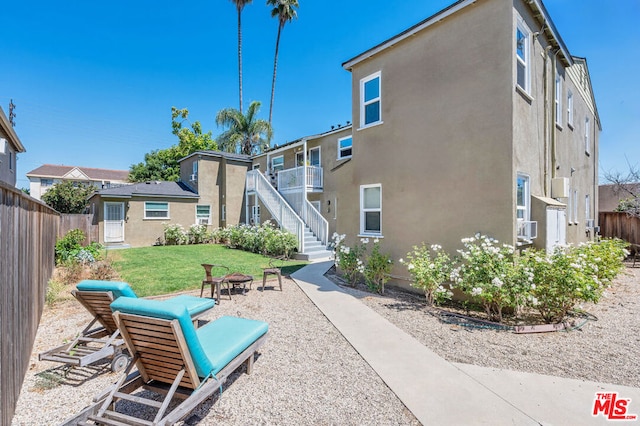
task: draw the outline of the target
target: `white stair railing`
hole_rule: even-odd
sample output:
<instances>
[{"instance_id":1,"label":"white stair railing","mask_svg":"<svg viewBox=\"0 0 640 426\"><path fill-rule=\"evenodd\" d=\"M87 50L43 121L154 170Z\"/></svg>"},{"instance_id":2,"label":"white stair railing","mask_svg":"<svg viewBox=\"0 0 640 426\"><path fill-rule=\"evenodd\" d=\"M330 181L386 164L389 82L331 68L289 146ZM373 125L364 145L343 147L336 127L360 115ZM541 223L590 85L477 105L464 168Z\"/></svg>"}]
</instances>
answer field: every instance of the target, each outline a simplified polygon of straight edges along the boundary
<instances>
[{"instance_id":1,"label":"white stair railing","mask_svg":"<svg viewBox=\"0 0 640 426\"><path fill-rule=\"evenodd\" d=\"M297 236L299 252L304 254L304 222L284 199L258 170L252 170L247 173L246 182L246 187L248 192L255 192L266 208L281 227Z\"/></svg>"},{"instance_id":2,"label":"white stair railing","mask_svg":"<svg viewBox=\"0 0 640 426\"><path fill-rule=\"evenodd\" d=\"M317 238L321 241L322 245L326 248L328 244L329 223L322 215L305 197L302 206L302 217L306 224Z\"/></svg>"}]
</instances>

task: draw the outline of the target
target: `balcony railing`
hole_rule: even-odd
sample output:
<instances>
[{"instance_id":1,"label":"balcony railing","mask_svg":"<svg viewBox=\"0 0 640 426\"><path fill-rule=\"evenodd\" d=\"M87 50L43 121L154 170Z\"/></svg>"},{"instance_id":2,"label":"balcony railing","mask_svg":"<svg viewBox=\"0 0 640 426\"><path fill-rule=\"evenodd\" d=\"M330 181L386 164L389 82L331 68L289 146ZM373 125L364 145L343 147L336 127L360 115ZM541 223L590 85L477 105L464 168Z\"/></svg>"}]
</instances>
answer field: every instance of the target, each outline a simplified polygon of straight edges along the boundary
<instances>
[{"instance_id":1,"label":"balcony railing","mask_svg":"<svg viewBox=\"0 0 640 426\"><path fill-rule=\"evenodd\" d=\"M278 172L278 190L283 191L303 188L305 184L308 190L323 190L323 171L322 167L314 166L308 166L306 167L298 167L290 169L282 170ZM305 168L306 170L306 179L305 176Z\"/></svg>"}]
</instances>

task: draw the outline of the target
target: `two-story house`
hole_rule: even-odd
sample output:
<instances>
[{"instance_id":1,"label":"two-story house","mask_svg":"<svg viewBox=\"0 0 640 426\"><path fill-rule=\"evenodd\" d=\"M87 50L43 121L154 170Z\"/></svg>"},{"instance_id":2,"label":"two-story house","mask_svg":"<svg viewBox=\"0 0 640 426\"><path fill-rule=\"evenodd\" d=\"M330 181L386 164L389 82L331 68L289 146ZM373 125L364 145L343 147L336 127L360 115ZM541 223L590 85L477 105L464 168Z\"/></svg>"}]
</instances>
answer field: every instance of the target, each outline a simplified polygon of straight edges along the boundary
<instances>
[{"instance_id":1,"label":"two-story house","mask_svg":"<svg viewBox=\"0 0 640 426\"><path fill-rule=\"evenodd\" d=\"M118 170L62 165L45 164L25 174L30 182L30 192L31 196L37 199L41 199L42 195L55 184L65 181L72 181L87 186L93 186L99 189L114 187L128 184L129 171L125 170Z\"/></svg>"},{"instance_id":2,"label":"two-story house","mask_svg":"<svg viewBox=\"0 0 640 426\"><path fill-rule=\"evenodd\" d=\"M460 0L425 20L343 63L343 68L352 73L352 106L353 128L302 139L254 158L254 166L266 171L266 177L286 200L291 182L298 185L301 166L306 169L304 199L321 203L315 206L333 230L346 234L348 244L361 237L376 237L395 260L402 257L419 242L438 243L453 253L460 245L460 239L479 232L516 246L552 249L556 245L588 241L596 231L598 138L601 127L585 59L571 55L541 0ZM323 189L313 185L314 167L324 162ZM252 180L247 185L248 194L258 193ZM250 207L254 213L261 210L258 202ZM395 272L403 274L399 264Z\"/></svg>"},{"instance_id":3,"label":"two-story house","mask_svg":"<svg viewBox=\"0 0 640 426\"><path fill-rule=\"evenodd\" d=\"M26 151L9 120L6 116L2 108L0 106L0 181L6 182L12 186L16 186L17 176L17 167L16 162L18 153L22 153Z\"/></svg>"}]
</instances>

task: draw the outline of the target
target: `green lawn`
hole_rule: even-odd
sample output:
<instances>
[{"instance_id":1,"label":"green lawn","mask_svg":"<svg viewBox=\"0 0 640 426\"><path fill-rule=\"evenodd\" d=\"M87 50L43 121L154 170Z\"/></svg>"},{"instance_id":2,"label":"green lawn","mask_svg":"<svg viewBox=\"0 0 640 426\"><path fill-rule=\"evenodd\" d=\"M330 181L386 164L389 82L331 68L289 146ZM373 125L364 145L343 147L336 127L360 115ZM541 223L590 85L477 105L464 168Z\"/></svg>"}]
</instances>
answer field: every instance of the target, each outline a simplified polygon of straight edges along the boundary
<instances>
[{"instance_id":1,"label":"green lawn","mask_svg":"<svg viewBox=\"0 0 640 426\"><path fill-rule=\"evenodd\" d=\"M221 264L229 267L230 271L253 275L257 281L262 280L262 268L269 266L269 258L264 256L239 250L229 249L222 245L205 244L201 245L167 246L136 248L108 252L107 256L111 259L114 267L120 275L122 280L130 284L136 293L141 297L164 294L187 290L199 289L204 275L203 263ZM275 265L282 266L283 274L289 274L304 266L308 262L293 260L285 262L276 261ZM212 272L219 275L223 274L223 270L217 269Z\"/></svg>"}]
</instances>

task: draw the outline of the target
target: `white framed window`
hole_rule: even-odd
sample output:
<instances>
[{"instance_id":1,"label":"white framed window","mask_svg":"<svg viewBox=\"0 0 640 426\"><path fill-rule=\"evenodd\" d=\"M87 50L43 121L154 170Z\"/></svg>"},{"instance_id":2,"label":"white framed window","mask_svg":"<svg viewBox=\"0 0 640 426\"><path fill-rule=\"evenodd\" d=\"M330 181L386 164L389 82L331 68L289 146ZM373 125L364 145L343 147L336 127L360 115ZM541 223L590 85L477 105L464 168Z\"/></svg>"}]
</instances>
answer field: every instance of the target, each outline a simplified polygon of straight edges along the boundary
<instances>
[{"instance_id":1,"label":"white framed window","mask_svg":"<svg viewBox=\"0 0 640 426\"><path fill-rule=\"evenodd\" d=\"M588 220L592 219L591 210L591 205L590 194L586 194L585 197L585 222L590 221Z\"/></svg>"},{"instance_id":2,"label":"white framed window","mask_svg":"<svg viewBox=\"0 0 640 426\"><path fill-rule=\"evenodd\" d=\"M226 221L226 206L227 205L223 204L221 206L221 221Z\"/></svg>"},{"instance_id":3,"label":"white framed window","mask_svg":"<svg viewBox=\"0 0 640 426\"><path fill-rule=\"evenodd\" d=\"M192 164L192 173L197 175L198 171L198 162L196 159Z\"/></svg>"},{"instance_id":4,"label":"white framed window","mask_svg":"<svg viewBox=\"0 0 640 426\"><path fill-rule=\"evenodd\" d=\"M207 225L211 224L211 205L196 205L196 224L201 225Z\"/></svg>"},{"instance_id":5,"label":"white framed window","mask_svg":"<svg viewBox=\"0 0 640 426\"><path fill-rule=\"evenodd\" d=\"M46 178L42 178L40 179L41 187L49 187L53 185L53 179Z\"/></svg>"},{"instance_id":6,"label":"white framed window","mask_svg":"<svg viewBox=\"0 0 640 426\"><path fill-rule=\"evenodd\" d=\"M517 220L522 221L530 221L530 185L529 176L524 174L518 173L517 175L516 198L516 216Z\"/></svg>"},{"instance_id":7,"label":"white framed window","mask_svg":"<svg viewBox=\"0 0 640 426\"><path fill-rule=\"evenodd\" d=\"M271 168L272 172L281 171L279 170L284 170L284 156L280 155L282 156L272 157L271 162Z\"/></svg>"},{"instance_id":8,"label":"white framed window","mask_svg":"<svg viewBox=\"0 0 640 426\"><path fill-rule=\"evenodd\" d=\"M589 117L585 117L585 131L584 135L585 149L585 153L589 156L591 151L590 148L590 121Z\"/></svg>"},{"instance_id":9,"label":"white framed window","mask_svg":"<svg viewBox=\"0 0 640 426\"><path fill-rule=\"evenodd\" d=\"M556 73L555 80L555 121L557 125L561 127L562 125L563 108L562 107L562 79L560 74Z\"/></svg>"},{"instance_id":10,"label":"white framed window","mask_svg":"<svg viewBox=\"0 0 640 426\"><path fill-rule=\"evenodd\" d=\"M317 147L309 149L308 156L309 165L311 166L320 167L321 163L321 147Z\"/></svg>"},{"instance_id":11,"label":"white framed window","mask_svg":"<svg viewBox=\"0 0 640 426\"><path fill-rule=\"evenodd\" d=\"M573 94L571 90L568 90L567 95L567 123L572 129L574 125L573 110Z\"/></svg>"},{"instance_id":12,"label":"white framed window","mask_svg":"<svg viewBox=\"0 0 640 426\"><path fill-rule=\"evenodd\" d=\"M530 53L531 33L520 17L517 22L515 35L516 53L516 85L527 93L530 93Z\"/></svg>"},{"instance_id":13,"label":"white framed window","mask_svg":"<svg viewBox=\"0 0 640 426\"><path fill-rule=\"evenodd\" d=\"M338 139L338 160L347 158L351 158L352 154L352 136L342 138Z\"/></svg>"},{"instance_id":14,"label":"white framed window","mask_svg":"<svg viewBox=\"0 0 640 426\"><path fill-rule=\"evenodd\" d=\"M377 72L360 80L360 127L366 127L378 123L382 121L381 114L381 72Z\"/></svg>"},{"instance_id":15,"label":"white framed window","mask_svg":"<svg viewBox=\"0 0 640 426\"><path fill-rule=\"evenodd\" d=\"M260 169L260 163L255 163L257 164L253 164L252 169L255 170Z\"/></svg>"},{"instance_id":16,"label":"white framed window","mask_svg":"<svg viewBox=\"0 0 640 426\"><path fill-rule=\"evenodd\" d=\"M572 214L573 218L573 223L578 224L578 191L574 190L572 196L573 194L573 199L571 204L571 210L573 210L569 213Z\"/></svg>"},{"instance_id":17,"label":"white framed window","mask_svg":"<svg viewBox=\"0 0 640 426\"><path fill-rule=\"evenodd\" d=\"M381 184L374 184L370 185L361 185L360 188L360 231L362 235L381 235L381 217L382 209L381 202L382 198L381 189Z\"/></svg>"},{"instance_id":18,"label":"white framed window","mask_svg":"<svg viewBox=\"0 0 640 426\"><path fill-rule=\"evenodd\" d=\"M295 161L296 167L300 167L304 165L304 153L302 152L297 152L295 155Z\"/></svg>"},{"instance_id":19,"label":"white framed window","mask_svg":"<svg viewBox=\"0 0 640 426\"><path fill-rule=\"evenodd\" d=\"M144 219L165 219L169 218L169 206L168 202L145 202Z\"/></svg>"},{"instance_id":20,"label":"white framed window","mask_svg":"<svg viewBox=\"0 0 640 426\"><path fill-rule=\"evenodd\" d=\"M9 151L8 164L10 172L11 171L13 171L14 167L14 153L11 151Z\"/></svg>"}]
</instances>

